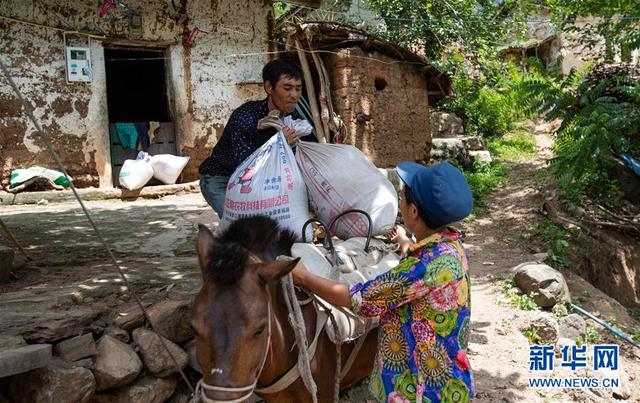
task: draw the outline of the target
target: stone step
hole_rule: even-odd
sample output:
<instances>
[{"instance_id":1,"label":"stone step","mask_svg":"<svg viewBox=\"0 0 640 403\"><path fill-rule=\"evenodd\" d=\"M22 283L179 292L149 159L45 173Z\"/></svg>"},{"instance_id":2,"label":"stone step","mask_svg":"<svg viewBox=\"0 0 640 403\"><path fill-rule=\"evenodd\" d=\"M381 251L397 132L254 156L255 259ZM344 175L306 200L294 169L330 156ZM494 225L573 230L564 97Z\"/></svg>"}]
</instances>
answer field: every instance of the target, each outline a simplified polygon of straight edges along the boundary
<instances>
[{"instance_id":1,"label":"stone step","mask_svg":"<svg viewBox=\"0 0 640 403\"><path fill-rule=\"evenodd\" d=\"M23 373L36 369L44 367L49 363L52 357L52 346L49 344L34 344L21 347L0 351L0 378Z\"/></svg>"},{"instance_id":2,"label":"stone step","mask_svg":"<svg viewBox=\"0 0 640 403\"><path fill-rule=\"evenodd\" d=\"M77 336L63 341L54 346L54 354L69 362L78 360L87 357L95 356L97 353L96 344L91 333L86 334L81 336Z\"/></svg>"}]
</instances>

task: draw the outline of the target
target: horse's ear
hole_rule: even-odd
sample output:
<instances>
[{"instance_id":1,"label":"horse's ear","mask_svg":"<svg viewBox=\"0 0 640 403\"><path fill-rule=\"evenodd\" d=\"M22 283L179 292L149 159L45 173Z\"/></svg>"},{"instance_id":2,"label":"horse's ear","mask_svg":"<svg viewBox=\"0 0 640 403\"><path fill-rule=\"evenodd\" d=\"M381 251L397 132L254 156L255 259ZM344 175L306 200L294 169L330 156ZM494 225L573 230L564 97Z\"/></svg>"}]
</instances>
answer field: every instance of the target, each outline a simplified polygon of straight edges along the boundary
<instances>
[{"instance_id":1,"label":"horse's ear","mask_svg":"<svg viewBox=\"0 0 640 403\"><path fill-rule=\"evenodd\" d=\"M277 260L268 262L260 263L258 270L258 274L261 280L265 283L269 283L278 280L283 277L289 273L293 270L300 260L300 258L293 259L289 259Z\"/></svg>"},{"instance_id":2,"label":"horse's ear","mask_svg":"<svg viewBox=\"0 0 640 403\"><path fill-rule=\"evenodd\" d=\"M211 257L212 250L215 244L216 244L216 240L212 233L205 225L199 224L199 230L197 238L196 247L197 252L200 266L202 270L206 269L211 261Z\"/></svg>"}]
</instances>

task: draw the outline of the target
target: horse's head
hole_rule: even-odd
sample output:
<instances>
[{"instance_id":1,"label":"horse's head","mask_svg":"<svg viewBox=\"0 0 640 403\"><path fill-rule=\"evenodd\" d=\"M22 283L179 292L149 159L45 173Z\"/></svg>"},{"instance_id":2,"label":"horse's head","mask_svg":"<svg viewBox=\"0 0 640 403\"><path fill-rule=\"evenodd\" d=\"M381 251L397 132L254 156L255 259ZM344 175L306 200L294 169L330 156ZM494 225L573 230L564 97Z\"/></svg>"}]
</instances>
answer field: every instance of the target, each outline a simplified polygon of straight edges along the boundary
<instances>
[{"instance_id":1,"label":"horse's head","mask_svg":"<svg viewBox=\"0 0 640 403\"><path fill-rule=\"evenodd\" d=\"M299 260L272 260L279 254L289 254L293 239L290 233L280 230L274 221L265 217L237 220L221 237L216 237L205 227L201 225L197 240L197 252L203 276L203 286L196 298L192 318L192 325L196 334L196 350L198 359L203 371L203 384L209 397L234 399L251 392L263 366L270 340L270 300L269 285L290 272Z\"/></svg>"}]
</instances>

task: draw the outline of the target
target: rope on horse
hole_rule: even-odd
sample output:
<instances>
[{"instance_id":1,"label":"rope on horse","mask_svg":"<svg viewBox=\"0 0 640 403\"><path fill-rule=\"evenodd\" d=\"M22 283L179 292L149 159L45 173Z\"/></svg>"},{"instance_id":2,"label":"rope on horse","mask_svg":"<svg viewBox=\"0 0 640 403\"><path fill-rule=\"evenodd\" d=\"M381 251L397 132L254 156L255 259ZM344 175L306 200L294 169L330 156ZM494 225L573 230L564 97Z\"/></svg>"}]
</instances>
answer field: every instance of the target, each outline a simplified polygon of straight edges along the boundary
<instances>
[{"instance_id":1,"label":"rope on horse","mask_svg":"<svg viewBox=\"0 0 640 403\"><path fill-rule=\"evenodd\" d=\"M301 377L306 388L311 394L314 403L317 403L317 386L313 378L310 365L311 357L309 356L308 345L306 338L306 328L300 307L297 302L292 276L291 274L287 274L281 281L284 297L289 314L289 321L294 331L298 348L298 365Z\"/></svg>"},{"instance_id":2,"label":"rope on horse","mask_svg":"<svg viewBox=\"0 0 640 403\"><path fill-rule=\"evenodd\" d=\"M340 386L342 378L342 367L341 350L343 337L338 326L337 321L333 312L332 306L325 304L322 300L318 298L314 298L317 304L321 306L325 311L328 315L335 333L337 341L335 344L336 346L336 367L334 377L334 397L333 402L338 403L339 399Z\"/></svg>"}]
</instances>

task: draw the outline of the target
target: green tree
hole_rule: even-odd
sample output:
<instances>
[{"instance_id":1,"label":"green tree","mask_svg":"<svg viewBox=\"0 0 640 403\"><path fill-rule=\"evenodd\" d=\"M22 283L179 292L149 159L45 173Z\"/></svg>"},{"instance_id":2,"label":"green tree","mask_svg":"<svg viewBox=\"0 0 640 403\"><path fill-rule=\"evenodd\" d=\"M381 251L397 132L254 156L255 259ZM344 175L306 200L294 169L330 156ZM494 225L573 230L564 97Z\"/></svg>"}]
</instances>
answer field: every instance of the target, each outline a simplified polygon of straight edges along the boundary
<instances>
[{"instance_id":1,"label":"green tree","mask_svg":"<svg viewBox=\"0 0 640 403\"><path fill-rule=\"evenodd\" d=\"M420 46L430 60L446 62L448 53L456 49L464 54L465 59L473 61L478 66L487 65L489 57L495 56L498 47L510 38L520 37L526 30L525 20L533 5L531 1L504 0L498 1L474 0L367 0L374 11L378 13L385 22L385 30L382 34L392 41L410 47Z\"/></svg>"},{"instance_id":2,"label":"green tree","mask_svg":"<svg viewBox=\"0 0 640 403\"><path fill-rule=\"evenodd\" d=\"M615 53L619 52L623 59L629 56L632 50L640 48L640 2L636 0L548 0L549 11L562 31L573 33L576 39L591 48L595 48L604 41L604 58L611 61ZM586 17L592 18L585 21ZM582 20L581 24L575 23Z\"/></svg>"}]
</instances>

